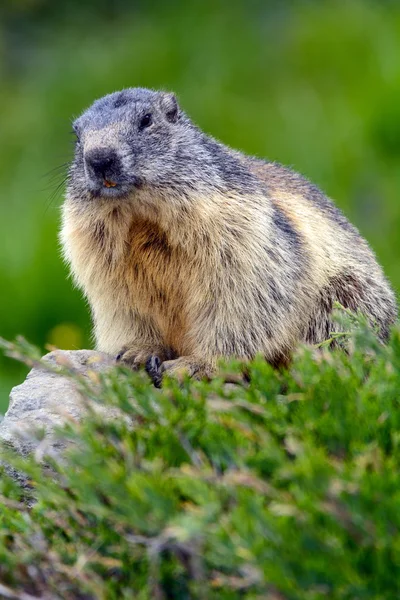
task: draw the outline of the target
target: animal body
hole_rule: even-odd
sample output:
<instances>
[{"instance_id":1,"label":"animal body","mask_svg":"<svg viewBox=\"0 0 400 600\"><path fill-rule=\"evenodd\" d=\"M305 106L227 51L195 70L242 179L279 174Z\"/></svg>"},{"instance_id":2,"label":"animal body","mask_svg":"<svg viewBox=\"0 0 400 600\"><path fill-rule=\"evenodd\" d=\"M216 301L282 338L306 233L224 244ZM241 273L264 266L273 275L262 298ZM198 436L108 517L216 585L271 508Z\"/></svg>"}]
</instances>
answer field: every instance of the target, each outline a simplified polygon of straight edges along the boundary
<instances>
[{"instance_id":1,"label":"animal body","mask_svg":"<svg viewBox=\"0 0 400 600\"><path fill-rule=\"evenodd\" d=\"M235 357L246 360L261 352L273 365L286 364L299 341L318 343L326 340L338 326L330 319L335 300L347 308L364 313L384 341L396 316L396 299L370 247L334 204L316 187L296 173L276 163L262 161L232 150L204 133L184 114L173 94L136 88L110 94L98 100L73 123L77 139L64 206L61 240L76 283L84 291L92 311L96 347L135 367L148 364L149 369L179 373L183 371L198 377L212 375L219 357Z\"/></svg>"}]
</instances>

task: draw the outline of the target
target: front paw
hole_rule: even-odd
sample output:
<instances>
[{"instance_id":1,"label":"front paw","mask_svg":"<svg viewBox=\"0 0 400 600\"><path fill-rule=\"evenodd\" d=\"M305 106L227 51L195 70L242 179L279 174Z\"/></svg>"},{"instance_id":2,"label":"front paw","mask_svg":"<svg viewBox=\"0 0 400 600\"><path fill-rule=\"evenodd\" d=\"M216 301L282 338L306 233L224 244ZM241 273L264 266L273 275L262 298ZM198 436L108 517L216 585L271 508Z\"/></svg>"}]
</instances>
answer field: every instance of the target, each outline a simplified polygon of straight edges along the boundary
<instances>
[{"instance_id":1,"label":"front paw","mask_svg":"<svg viewBox=\"0 0 400 600\"><path fill-rule=\"evenodd\" d=\"M134 370L137 370L141 367L145 366L148 359L153 353L151 350L147 349L148 348L139 350L136 348L129 347L125 347L119 352L115 358L116 363L122 364L129 367Z\"/></svg>"},{"instance_id":2,"label":"front paw","mask_svg":"<svg viewBox=\"0 0 400 600\"><path fill-rule=\"evenodd\" d=\"M154 383L155 387L160 388L162 384L163 375L165 374L174 378L181 382L182 382L185 377L192 377L196 379L210 379L212 376L213 370L212 366L204 362L195 359L191 357L187 357L183 356L173 360L166 360L162 362L157 355L149 357L145 366L147 372Z\"/></svg>"}]
</instances>

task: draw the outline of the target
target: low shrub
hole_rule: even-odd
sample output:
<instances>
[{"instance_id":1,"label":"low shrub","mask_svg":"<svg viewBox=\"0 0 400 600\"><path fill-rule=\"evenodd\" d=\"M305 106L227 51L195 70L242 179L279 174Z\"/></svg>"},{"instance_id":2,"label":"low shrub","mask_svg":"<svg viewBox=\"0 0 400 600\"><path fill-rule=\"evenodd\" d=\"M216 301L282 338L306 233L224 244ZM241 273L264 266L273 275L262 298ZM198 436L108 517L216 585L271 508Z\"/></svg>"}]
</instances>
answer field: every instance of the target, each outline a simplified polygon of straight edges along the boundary
<instances>
[{"instance_id":1,"label":"low shrub","mask_svg":"<svg viewBox=\"0 0 400 600\"><path fill-rule=\"evenodd\" d=\"M400 327L394 329L388 346L379 345L371 331L361 324L349 337L347 351L301 347L288 371L276 371L259 357L250 364L250 382L244 385L223 383L241 372L241 364L224 365L221 376L210 382L166 381L163 390L153 388L145 374L117 368L88 380L69 373L89 400L117 407L121 416L111 421L92 409L84 422L67 424L61 434L73 442L60 462L49 459L56 474L51 474L32 458L13 457L5 448L3 459L29 475L34 503L30 509L26 493L3 472L0 485L0 596L5 598L122 599L263 599L284 600L351 599L386 600L400 597ZM38 358L27 344L20 342L6 347L28 362Z\"/></svg>"}]
</instances>

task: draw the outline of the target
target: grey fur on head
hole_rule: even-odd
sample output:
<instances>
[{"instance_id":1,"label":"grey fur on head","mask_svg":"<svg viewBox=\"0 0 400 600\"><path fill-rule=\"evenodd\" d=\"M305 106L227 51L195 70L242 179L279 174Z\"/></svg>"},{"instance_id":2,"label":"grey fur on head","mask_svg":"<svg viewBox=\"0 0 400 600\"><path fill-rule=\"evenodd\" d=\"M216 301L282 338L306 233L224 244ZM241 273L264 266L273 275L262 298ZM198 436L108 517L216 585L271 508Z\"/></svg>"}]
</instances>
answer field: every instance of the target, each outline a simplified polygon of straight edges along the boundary
<instances>
[{"instance_id":1,"label":"grey fur on head","mask_svg":"<svg viewBox=\"0 0 400 600\"><path fill-rule=\"evenodd\" d=\"M73 128L77 136L75 159L71 169L70 191L84 198L103 196L107 198L129 194L132 188L145 186L152 189L174 191L177 195L188 196L188 190L204 191L216 186L222 190L237 189L250 191L256 187L256 182L243 165L214 140L206 136L196 127L179 107L174 94L137 88L110 94L98 100L74 122ZM93 151L101 148L115 152L119 167L114 174L119 184L119 188L105 188L96 181L91 181L85 158ZM144 121L145 116L151 119L148 123Z\"/></svg>"}]
</instances>

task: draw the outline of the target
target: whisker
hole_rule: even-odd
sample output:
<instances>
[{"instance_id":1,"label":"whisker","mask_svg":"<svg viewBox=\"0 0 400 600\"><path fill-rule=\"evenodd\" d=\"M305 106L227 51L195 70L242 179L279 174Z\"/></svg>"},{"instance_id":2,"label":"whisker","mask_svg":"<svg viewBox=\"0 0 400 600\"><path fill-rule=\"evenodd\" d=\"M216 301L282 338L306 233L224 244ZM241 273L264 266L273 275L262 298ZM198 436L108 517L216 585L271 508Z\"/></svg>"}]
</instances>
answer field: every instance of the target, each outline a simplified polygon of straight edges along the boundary
<instances>
[{"instance_id":1,"label":"whisker","mask_svg":"<svg viewBox=\"0 0 400 600\"><path fill-rule=\"evenodd\" d=\"M69 161L67 161L57 166L45 173L41 176L42 179L51 176L55 173L59 173L59 172L64 170L69 164Z\"/></svg>"},{"instance_id":2,"label":"whisker","mask_svg":"<svg viewBox=\"0 0 400 600\"><path fill-rule=\"evenodd\" d=\"M59 199L61 192L69 178L69 174L67 173L63 178L56 186L53 190L48 199L46 203L45 209L43 215L47 214L48 211L51 206L56 199Z\"/></svg>"}]
</instances>

